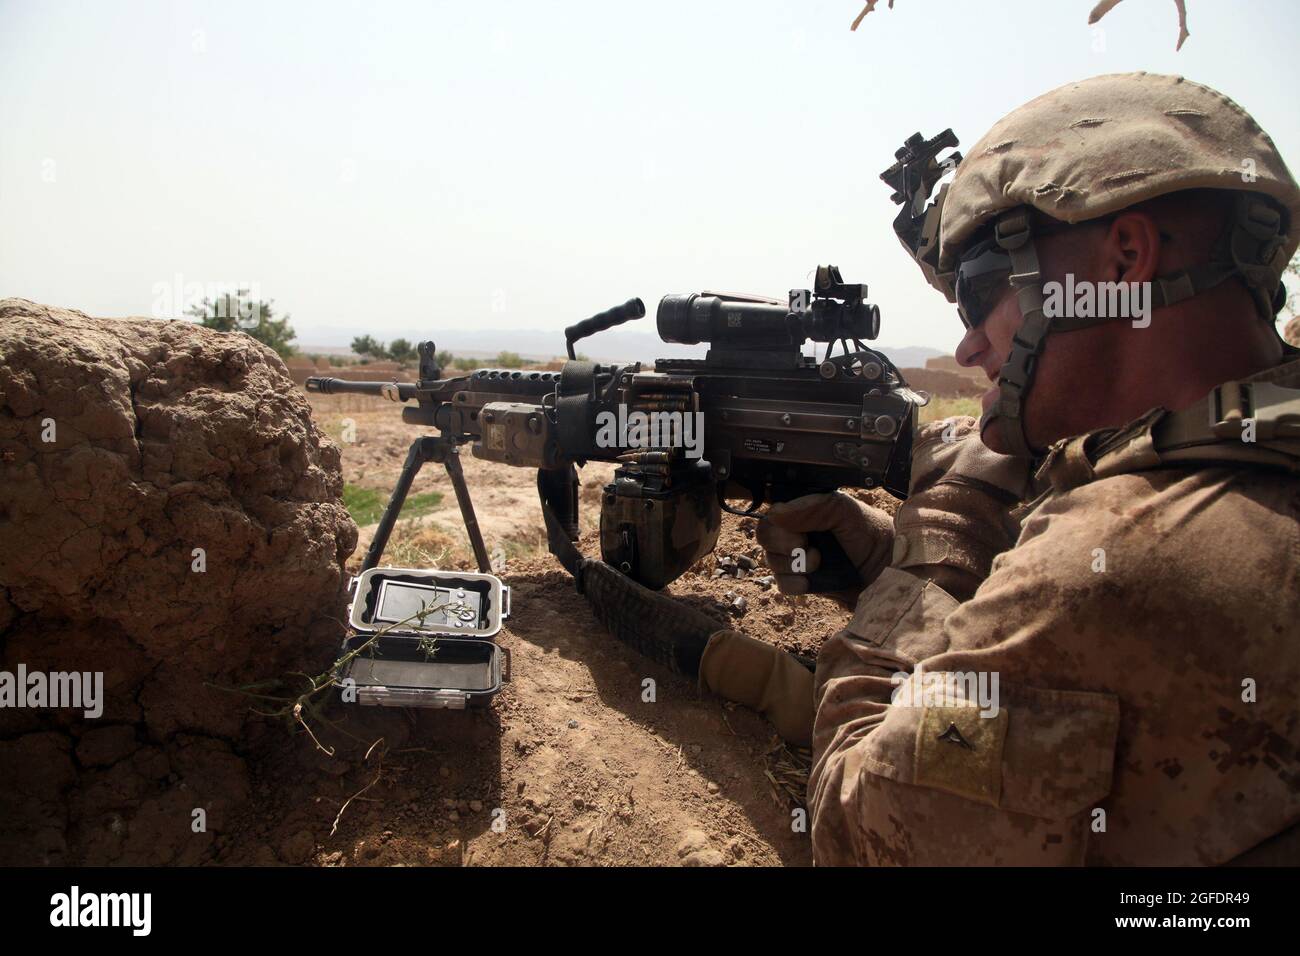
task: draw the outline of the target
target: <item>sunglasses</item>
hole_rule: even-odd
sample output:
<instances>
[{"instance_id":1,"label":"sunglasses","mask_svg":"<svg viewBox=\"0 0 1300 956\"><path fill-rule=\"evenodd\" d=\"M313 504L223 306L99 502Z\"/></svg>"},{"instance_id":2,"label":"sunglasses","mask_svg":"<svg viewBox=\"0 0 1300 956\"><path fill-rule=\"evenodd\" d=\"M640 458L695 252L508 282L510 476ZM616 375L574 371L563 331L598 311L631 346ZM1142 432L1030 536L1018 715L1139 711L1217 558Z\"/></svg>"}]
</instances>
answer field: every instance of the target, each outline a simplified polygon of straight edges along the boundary
<instances>
[{"instance_id":1,"label":"sunglasses","mask_svg":"<svg viewBox=\"0 0 1300 956\"><path fill-rule=\"evenodd\" d=\"M973 244L960 255L956 271L955 294L959 314L967 329L977 328L984 321L998 304L1009 287L1013 270L1009 254L999 246L995 236L991 235ZM1114 213L1075 225L1043 217L1036 217L1033 233L1035 237L1047 236L1085 226L1107 226L1119 215ZM1162 231L1161 240L1168 241L1169 237Z\"/></svg>"},{"instance_id":2,"label":"sunglasses","mask_svg":"<svg viewBox=\"0 0 1300 956\"><path fill-rule=\"evenodd\" d=\"M990 237L972 246L962 254L956 269L955 294L959 315L967 329L975 328L985 321L1009 287L1012 267L1009 255L997 245L996 239Z\"/></svg>"}]
</instances>

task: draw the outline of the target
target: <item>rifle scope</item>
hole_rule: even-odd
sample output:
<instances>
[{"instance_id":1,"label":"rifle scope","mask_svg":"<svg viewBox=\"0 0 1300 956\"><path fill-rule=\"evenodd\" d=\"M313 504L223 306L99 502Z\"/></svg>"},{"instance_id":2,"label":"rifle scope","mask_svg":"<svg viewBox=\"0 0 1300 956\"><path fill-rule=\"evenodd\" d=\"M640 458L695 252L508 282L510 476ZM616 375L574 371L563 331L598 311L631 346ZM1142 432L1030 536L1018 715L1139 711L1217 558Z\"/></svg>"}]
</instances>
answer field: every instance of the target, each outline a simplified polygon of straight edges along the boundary
<instances>
[{"instance_id":1,"label":"rifle scope","mask_svg":"<svg viewBox=\"0 0 1300 956\"><path fill-rule=\"evenodd\" d=\"M657 313L657 329L662 341L687 345L703 342L745 348L797 347L806 340L829 342L847 338L874 338L879 326L879 309L874 305L838 302L824 299L814 300L807 311L796 312L784 305L756 302L708 294L693 293L667 296L660 301Z\"/></svg>"}]
</instances>

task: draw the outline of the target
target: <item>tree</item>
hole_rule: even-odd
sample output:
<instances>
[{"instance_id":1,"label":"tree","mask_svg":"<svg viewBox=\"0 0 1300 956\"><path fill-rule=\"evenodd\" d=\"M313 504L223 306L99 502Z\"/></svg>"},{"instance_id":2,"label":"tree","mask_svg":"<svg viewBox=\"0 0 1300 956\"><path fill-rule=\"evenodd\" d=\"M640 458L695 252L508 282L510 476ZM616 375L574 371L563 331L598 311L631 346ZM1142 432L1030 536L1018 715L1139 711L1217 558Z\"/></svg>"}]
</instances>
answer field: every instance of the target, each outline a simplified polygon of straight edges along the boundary
<instances>
[{"instance_id":1,"label":"tree","mask_svg":"<svg viewBox=\"0 0 1300 956\"><path fill-rule=\"evenodd\" d=\"M520 368L524 364L521 356L517 353L506 351L500 351L495 360L497 366L504 368Z\"/></svg>"},{"instance_id":2,"label":"tree","mask_svg":"<svg viewBox=\"0 0 1300 956\"><path fill-rule=\"evenodd\" d=\"M453 354L447 350L441 350L436 353L435 361L439 368L447 368L452 367L454 360Z\"/></svg>"},{"instance_id":3,"label":"tree","mask_svg":"<svg viewBox=\"0 0 1300 956\"><path fill-rule=\"evenodd\" d=\"M293 356L297 350L291 343L297 335L289 324L290 314L278 319L274 317L273 300L254 300L247 289L237 289L234 294L226 293L213 300L205 297L201 303L188 310L186 314L195 317L204 327L224 332L243 332L273 349L282 357Z\"/></svg>"},{"instance_id":4,"label":"tree","mask_svg":"<svg viewBox=\"0 0 1300 956\"><path fill-rule=\"evenodd\" d=\"M416 350L406 338L399 338L392 341L387 348L388 355L395 361L399 362L406 362L416 357Z\"/></svg>"},{"instance_id":5,"label":"tree","mask_svg":"<svg viewBox=\"0 0 1300 956\"><path fill-rule=\"evenodd\" d=\"M368 334L363 336L356 337L352 340L351 347L352 351L361 356L366 356L378 360L383 360L389 358L389 353L384 343L376 340Z\"/></svg>"}]
</instances>

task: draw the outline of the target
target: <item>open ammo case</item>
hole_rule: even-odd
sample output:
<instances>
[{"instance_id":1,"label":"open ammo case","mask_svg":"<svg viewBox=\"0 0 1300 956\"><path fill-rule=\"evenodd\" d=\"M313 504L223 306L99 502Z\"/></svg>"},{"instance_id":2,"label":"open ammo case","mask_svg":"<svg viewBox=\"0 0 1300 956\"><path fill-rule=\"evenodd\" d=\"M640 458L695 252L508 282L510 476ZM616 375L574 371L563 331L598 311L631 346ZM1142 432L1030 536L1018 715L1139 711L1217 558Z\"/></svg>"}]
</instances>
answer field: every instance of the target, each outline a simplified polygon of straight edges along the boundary
<instances>
[{"instance_id":1,"label":"open ammo case","mask_svg":"<svg viewBox=\"0 0 1300 956\"><path fill-rule=\"evenodd\" d=\"M503 652L493 639L509 612L509 589L494 575L485 573L376 567L365 570L356 579L345 650L351 650L371 639L377 630L396 625L348 663L338 679L355 681L357 703L369 705L459 709L485 703L501 689Z\"/></svg>"}]
</instances>

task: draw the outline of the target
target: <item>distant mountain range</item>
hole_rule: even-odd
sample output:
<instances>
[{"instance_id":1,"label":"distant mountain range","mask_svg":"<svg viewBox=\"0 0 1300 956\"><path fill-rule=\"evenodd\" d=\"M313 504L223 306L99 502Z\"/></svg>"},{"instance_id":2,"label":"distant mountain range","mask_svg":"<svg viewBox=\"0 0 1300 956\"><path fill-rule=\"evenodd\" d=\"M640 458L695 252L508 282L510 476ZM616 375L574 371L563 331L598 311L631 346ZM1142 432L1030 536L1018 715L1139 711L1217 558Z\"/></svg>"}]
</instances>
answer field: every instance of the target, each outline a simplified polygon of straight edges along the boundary
<instances>
[{"instance_id":1,"label":"distant mountain range","mask_svg":"<svg viewBox=\"0 0 1300 956\"><path fill-rule=\"evenodd\" d=\"M436 339L437 348L463 357L480 358L493 356L504 350L514 352L533 361L547 361L565 355L563 334L561 330L511 329L489 330L447 330ZM598 361L652 361L656 358L702 357L708 347L702 344L691 346L664 343L653 333L635 331L626 325L607 330L575 344L578 352ZM884 352L899 368L921 368L929 358L948 354L940 350L921 346L891 347L867 343L878 351ZM347 354L351 351L345 346L302 343L298 347L303 353ZM825 346L818 346L819 355Z\"/></svg>"}]
</instances>

